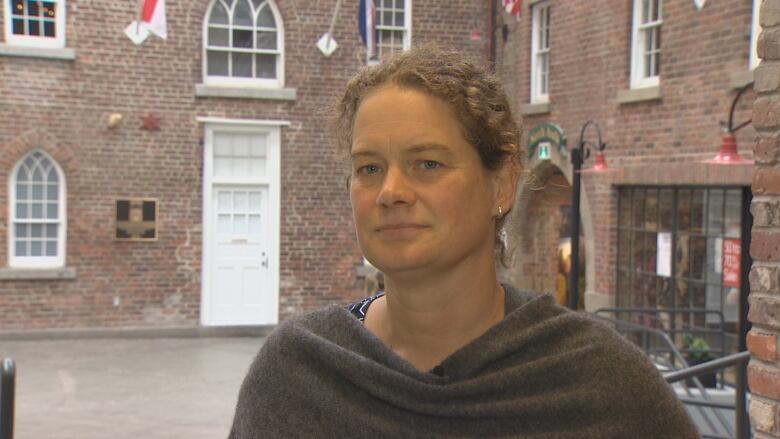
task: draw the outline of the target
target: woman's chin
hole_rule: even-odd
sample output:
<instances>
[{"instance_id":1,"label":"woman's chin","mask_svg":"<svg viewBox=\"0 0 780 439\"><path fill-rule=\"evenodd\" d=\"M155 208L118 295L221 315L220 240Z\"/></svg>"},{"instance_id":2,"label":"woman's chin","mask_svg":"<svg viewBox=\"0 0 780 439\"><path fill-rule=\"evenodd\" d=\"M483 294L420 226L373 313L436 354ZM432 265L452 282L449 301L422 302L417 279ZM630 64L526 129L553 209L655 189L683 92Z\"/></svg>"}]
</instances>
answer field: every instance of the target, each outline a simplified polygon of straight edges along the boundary
<instances>
[{"instance_id":1,"label":"woman's chin","mask_svg":"<svg viewBox=\"0 0 780 439\"><path fill-rule=\"evenodd\" d=\"M369 262L379 270L383 272L387 276L391 276L422 270L431 265L431 258L425 258L418 255L413 256L405 255L388 255L376 256L372 258L368 258Z\"/></svg>"}]
</instances>

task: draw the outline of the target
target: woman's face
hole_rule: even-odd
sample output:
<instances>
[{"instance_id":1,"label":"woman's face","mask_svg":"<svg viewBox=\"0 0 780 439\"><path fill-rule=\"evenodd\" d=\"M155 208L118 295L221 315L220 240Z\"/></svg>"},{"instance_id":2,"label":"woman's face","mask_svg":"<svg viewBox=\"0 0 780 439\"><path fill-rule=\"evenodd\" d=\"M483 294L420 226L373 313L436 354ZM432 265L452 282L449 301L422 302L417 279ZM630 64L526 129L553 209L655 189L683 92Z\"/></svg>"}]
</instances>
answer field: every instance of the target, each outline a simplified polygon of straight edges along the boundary
<instances>
[{"instance_id":1,"label":"woman's face","mask_svg":"<svg viewBox=\"0 0 780 439\"><path fill-rule=\"evenodd\" d=\"M467 261L493 257L494 217L503 198L500 171L492 172L483 168L477 150L463 138L461 126L448 104L438 98L418 90L385 84L365 97L355 117L351 153L352 169L350 191L358 239L365 256L376 266L389 275L410 271L450 270ZM505 212L511 205L512 196L502 206Z\"/></svg>"}]
</instances>

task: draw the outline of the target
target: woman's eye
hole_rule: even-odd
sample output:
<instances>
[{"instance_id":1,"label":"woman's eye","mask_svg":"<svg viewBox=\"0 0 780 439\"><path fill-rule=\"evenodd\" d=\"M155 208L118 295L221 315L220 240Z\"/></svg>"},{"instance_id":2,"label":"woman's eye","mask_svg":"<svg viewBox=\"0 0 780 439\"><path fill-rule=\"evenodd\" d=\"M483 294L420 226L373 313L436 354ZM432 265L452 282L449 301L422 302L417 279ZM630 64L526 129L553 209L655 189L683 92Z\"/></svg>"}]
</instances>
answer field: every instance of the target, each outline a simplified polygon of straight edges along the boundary
<instances>
[{"instance_id":1,"label":"woman's eye","mask_svg":"<svg viewBox=\"0 0 780 439\"><path fill-rule=\"evenodd\" d=\"M362 166L357 169L357 173L363 175L371 175L376 173L380 171L379 167L375 165L364 165L366 166Z\"/></svg>"},{"instance_id":2,"label":"woman's eye","mask_svg":"<svg viewBox=\"0 0 780 439\"><path fill-rule=\"evenodd\" d=\"M441 167L442 166L439 162L432 160L423 160L420 164L421 167L428 170L437 169Z\"/></svg>"}]
</instances>

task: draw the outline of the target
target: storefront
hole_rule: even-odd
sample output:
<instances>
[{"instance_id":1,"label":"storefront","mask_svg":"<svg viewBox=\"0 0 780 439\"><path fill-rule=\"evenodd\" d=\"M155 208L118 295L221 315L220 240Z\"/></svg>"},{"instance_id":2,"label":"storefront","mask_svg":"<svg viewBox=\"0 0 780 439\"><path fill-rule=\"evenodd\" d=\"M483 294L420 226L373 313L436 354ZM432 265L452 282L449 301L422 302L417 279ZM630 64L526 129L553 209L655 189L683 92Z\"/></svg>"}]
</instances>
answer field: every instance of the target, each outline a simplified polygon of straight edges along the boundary
<instances>
[{"instance_id":1,"label":"storefront","mask_svg":"<svg viewBox=\"0 0 780 439\"><path fill-rule=\"evenodd\" d=\"M676 342L681 343L683 334L701 336L717 347L724 336L726 352L735 352L740 346L740 329L745 330L747 265L744 259L749 258L745 222L749 222L750 190L742 187L652 186L620 186L618 190L618 244L616 304L618 308L638 308L664 310L669 312L660 314L656 322L640 322L645 324L652 323L676 335Z\"/></svg>"}]
</instances>

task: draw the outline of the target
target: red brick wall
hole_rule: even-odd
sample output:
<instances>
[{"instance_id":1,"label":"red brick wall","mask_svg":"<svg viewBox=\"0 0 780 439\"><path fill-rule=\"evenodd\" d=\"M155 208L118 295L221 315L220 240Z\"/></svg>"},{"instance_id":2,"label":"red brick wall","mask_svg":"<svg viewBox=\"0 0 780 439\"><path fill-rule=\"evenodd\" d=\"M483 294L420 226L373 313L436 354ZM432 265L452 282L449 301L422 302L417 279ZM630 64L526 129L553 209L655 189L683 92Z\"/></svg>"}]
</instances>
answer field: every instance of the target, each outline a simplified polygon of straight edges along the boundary
<instances>
[{"instance_id":1,"label":"red brick wall","mask_svg":"<svg viewBox=\"0 0 780 439\"><path fill-rule=\"evenodd\" d=\"M757 168L752 187L754 196L751 207L754 217L751 250L753 265L750 275L751 292L749 317L753 325L748 337L747 344L752 356L748 371L749 384L752 394L750 406L752 425L758 437L780 437L780 427L778 423L778 410L780 398L780 370L777 351L777 338L780 331L780 266L780 182L780 169L777 164L780 150L780 73L780 0L764 0L760 16L763 30L758 43L759 55L763 60L755 72L757 99L753 107L753 123L757 131L755 150Z\"/></svg>"},{"instance_id":2,"label":"red brick wall","mask_svg":"<svg viewBox=\"0 0 780 439\"><path fill-rule=\"evenodd\" d=\"M552 122L561 126L568 137L568 148L576 147L582 125L591 119L601 127L609 165L622 171L609 175L584 175L583 180L583 215L584 234L592 249L592 273L589 277L589 292L612 297L615 293L617 185L654 184L749 185L752 171L750 167L735 169L716 169L698 162L715 155L721 142L720 120L727 120L729 108L736 91L731 85L731 75L748 72L752 7L752 0L709 1L700 12L691 1L664 1L663 9L662 46L660 81L663 97L659 100L620 104L617 98L618 92L629 90L632 2L625 0L551 0L549 114L523 116L523 124L527 130L542 122ZM499 25L507 24L508 38L504 43L498 30L499 70L512 96L514 109L519 113L530 100L531 5L526 1L519 21L503 13ZM736 115L737 123L748 119L755 94L750 90L740 101ZM736 134L743 153L749 155L754 132L749 126ZM594 132L589 131L589 139L595 141ZM593 157L584 166L593 166Z\"/></svg>"},{"instance_id":3,"label":"red brick wall","mask_svg":"<svg viewBox=\"0 0 780 439\"><path fill-rule=\"evenodd\" d=\"M7 182L12 165L31 148L42 147L58 161L66 174L68 194L67 266L78 270L75 280L0 280L0 330L105 327L195 325L199 322L202 225L202 127L194 119L201 116L289 120L292 125L282 129L281 164L280 311L282 318L298 311L353 298L361 293L354 269L361 259L353 234L350 209L343 178L323 129L328 107L334 95L365 62L357 30L357 0L344 1L334 35L340 47L329 59L322 56L314 44L329 26L334 2L277 1L285 25L286 87L298 89L295 102L246 99L196 98L194 86L202 81L202 22L210 1L167 2L168 41L153 37L136 47L121 32L136 17L135 2L92 2L68 0L67 47L77 50L75 61L0 56L0 182ZM445 9L435 0L414 0L412 42L434 41L460 48L481 60L487 58L487 2L450 1ZM114 197L152 197L160 199L160 239L153 243L113 242L111 217ZM8 210L6 186L0 187L0 266L7 265ZM140 130L140 116L151 113L161 116L161 131L151 132ZM109 113L123 113L123 124L110 131L105 124ZM483 38L473 42L469 37L472 28L478 27ZM111 304L115 295L122 299L119 308Z\"/></svg>"}]
</instances>

